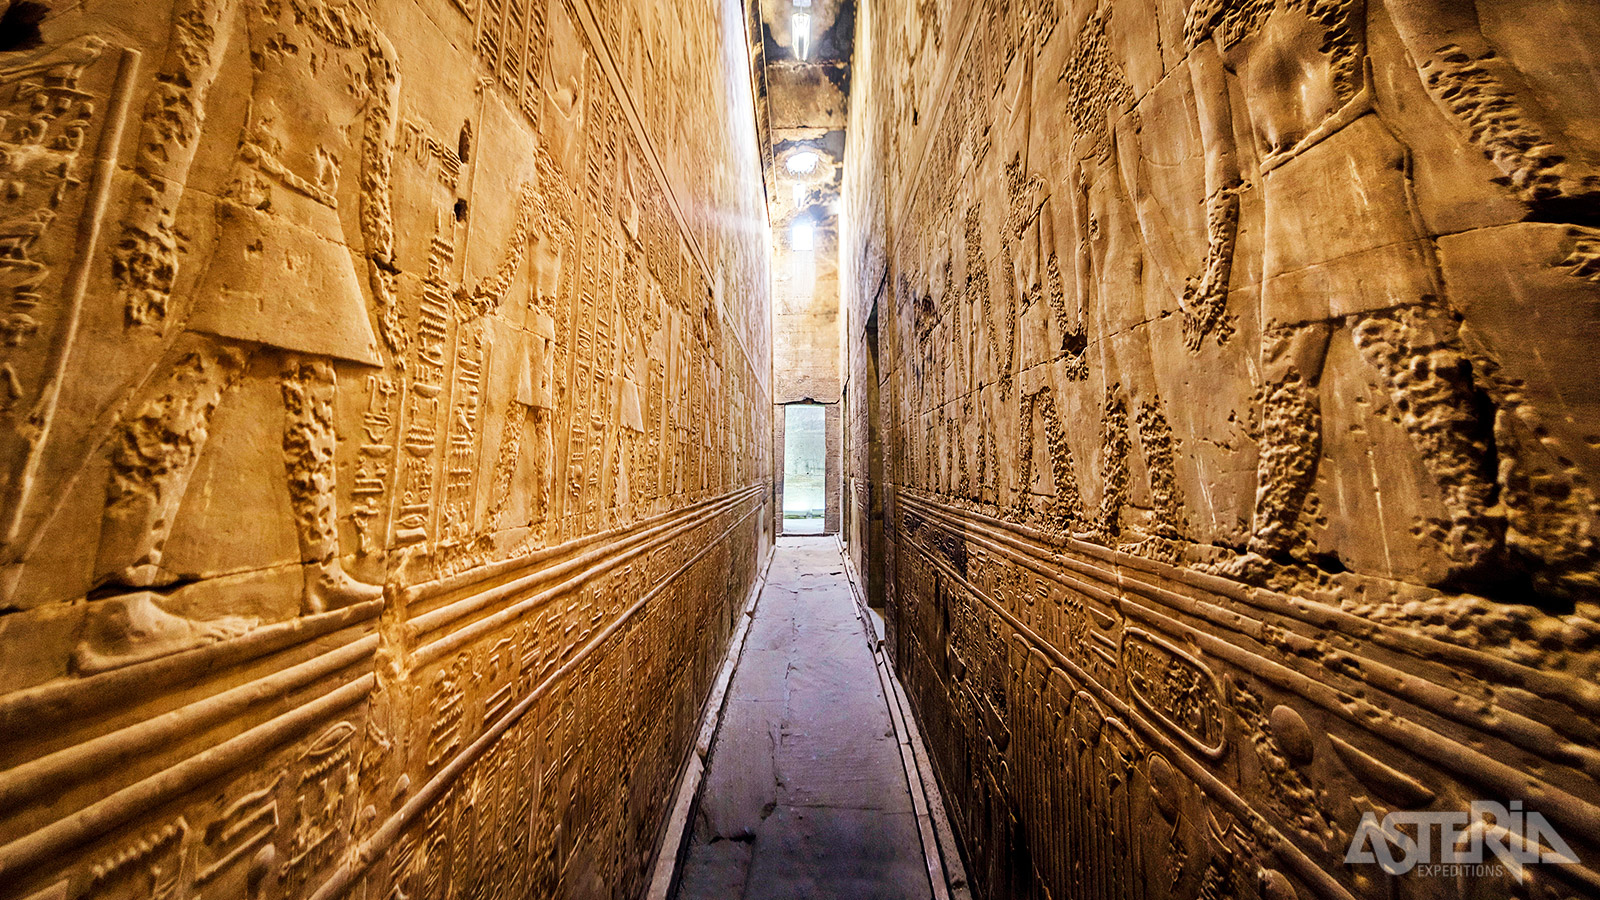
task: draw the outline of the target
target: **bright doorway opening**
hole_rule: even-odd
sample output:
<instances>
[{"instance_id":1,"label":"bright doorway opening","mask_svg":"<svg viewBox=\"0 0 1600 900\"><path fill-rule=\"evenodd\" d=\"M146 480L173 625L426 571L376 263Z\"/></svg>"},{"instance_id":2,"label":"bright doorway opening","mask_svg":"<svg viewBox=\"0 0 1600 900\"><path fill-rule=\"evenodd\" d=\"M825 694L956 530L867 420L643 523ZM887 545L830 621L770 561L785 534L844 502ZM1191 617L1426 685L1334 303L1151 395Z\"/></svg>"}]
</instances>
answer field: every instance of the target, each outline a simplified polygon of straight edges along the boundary
<instances>
[{"instance_id":1,"label":"bright doorway opening","mask_svg":"<svg viewBox=\"0 0 1600 900\"><path fill-rule=\"evenodd\" d=\"M823 534L825 529L826 485L826 436L825 409L823 405L798 403L785 405L783 495L783 534Z\"/></svg>"}]
</instances>

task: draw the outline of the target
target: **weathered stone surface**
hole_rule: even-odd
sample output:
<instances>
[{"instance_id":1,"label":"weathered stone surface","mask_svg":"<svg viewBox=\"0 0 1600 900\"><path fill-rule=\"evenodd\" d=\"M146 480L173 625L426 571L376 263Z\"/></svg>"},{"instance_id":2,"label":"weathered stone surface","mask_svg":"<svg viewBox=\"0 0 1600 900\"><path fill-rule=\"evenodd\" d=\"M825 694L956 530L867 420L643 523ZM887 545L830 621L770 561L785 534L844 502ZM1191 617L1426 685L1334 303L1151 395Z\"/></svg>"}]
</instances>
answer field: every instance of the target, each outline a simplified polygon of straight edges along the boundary
<instances>
[{"instance_id":1,"label":"weathered stone surface","mask_svg":"<svg viewBox=\"0 0 1600 900\"><path fill-rule=\"evenodd\" d=\"M770 250L740 5L466 0L90 0L69 4L0 3L0 666L0 898L196 898L634 896L704 697L771 536Z\"/></svg>"},{"instance_id":2,"label":"weathered stone surface","mask_svg":"<svg viewBox=\"0 0 1600 900\"><path fill-rule=\"evenodd\" d=\"M969 852L973 879L988 897L1571 897L1600 895L1600 693L1600 506L1597 502L1600 167L1596 92L1600 7L1586 0L1049 0L1039 3L892 0L860 9L844 165L840 271L846 319L846 537L863 572L882 568L891 646ZM1580 862L1425 876L1345 860L1366 813L1468 813L1474 800L1524 803L1564 838ZM1520 847L1528 822L1474 826Z\"/></svg>"}]
</instances>

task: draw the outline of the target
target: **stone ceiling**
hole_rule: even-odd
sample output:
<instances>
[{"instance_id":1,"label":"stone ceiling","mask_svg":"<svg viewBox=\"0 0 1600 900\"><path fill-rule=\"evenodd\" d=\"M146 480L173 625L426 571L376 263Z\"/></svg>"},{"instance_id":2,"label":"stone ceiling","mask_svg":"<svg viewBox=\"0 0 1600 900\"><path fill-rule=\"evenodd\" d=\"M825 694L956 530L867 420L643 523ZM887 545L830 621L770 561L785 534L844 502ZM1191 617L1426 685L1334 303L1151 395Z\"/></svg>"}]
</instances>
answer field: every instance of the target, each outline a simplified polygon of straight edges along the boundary
<instances>
[{"instance_id":1,"label":"stone ceiling","mask_svg":"<svg viewBox=\"0 0 1600 900\"><path fill-rule=\"evenodd\" d=\"M819 234L834 231L841 178L855 20L854 0L759 0L751 6L752 49L758 72L757 103L766 160L766 176L772 225L781 247L797 221L810 220Z\"/></svg>"}]
</instances>

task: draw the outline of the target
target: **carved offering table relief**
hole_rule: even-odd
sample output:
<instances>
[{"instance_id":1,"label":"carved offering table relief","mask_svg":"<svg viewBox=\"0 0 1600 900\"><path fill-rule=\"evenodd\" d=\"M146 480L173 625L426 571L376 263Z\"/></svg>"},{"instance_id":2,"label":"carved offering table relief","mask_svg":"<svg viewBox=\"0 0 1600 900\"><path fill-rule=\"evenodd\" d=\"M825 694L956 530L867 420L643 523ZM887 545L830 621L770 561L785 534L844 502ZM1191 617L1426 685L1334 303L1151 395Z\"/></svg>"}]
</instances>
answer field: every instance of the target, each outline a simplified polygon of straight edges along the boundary
<instances>
[{"instance_id":1,"label":"carved offering table relief","mask_svg":"<svg viewBox=\"0 0 1600 900\"><path fill-rule=\"evenodd\" d=\"M895 3L862 15L852 84L841 258L853 442L845 456L883 522L881 565L888 641L983 896L1118 898L1570 898L1600 896L1600 502L1600 394L1593 382L1600 326L1595 227L1600 224L1599 6L1589 0L1082 0Z\"/></svg>"},{"instance_id":2,"label":"carved offering table relief","mask_svg":"<svg viewBox=\"0 0 1600 900\"><path fill-rule=\"evenodd\" d=\"M710 683L770 545L770 308L761 174L738 9L527 0L164 0L8 6L0 39L0 694L0 899L633 896L639 893Z\"/></svg>"}]
</instances>

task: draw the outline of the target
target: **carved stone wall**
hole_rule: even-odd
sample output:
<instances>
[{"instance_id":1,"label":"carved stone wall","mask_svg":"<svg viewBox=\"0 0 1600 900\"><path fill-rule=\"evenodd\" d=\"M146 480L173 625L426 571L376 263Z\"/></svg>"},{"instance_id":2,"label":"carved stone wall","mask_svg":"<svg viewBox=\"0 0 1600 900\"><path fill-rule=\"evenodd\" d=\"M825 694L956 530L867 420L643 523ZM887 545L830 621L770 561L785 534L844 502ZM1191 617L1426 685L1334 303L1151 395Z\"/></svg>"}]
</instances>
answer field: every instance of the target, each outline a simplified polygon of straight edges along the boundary
<instances>
[{"instance_id":1,"label":"carved stone wall","mask_svg":"<svg viewBox=\"0 0 1600 900\"><path fill-rule=\"evenodd\" d=\"M856 510L883 509L883 552L852 548L867 570L883 565L892 648L970 856L969 871L986 896L1360 898L1600 896L1600 531L1600 392L1593 383L1600 332L1600 113L1595 100L1600 7L1588 0L890 0L861 9L846 156L841 271L848 313L846 402L848 491ZM1476 800L1540 813L1580 860L1466 874L1397 873L1345 857L1350 846L1405 858L1406 834L1362 829L1394 812L1455 813L1474 837L1526 852L1554 846L1520 818L1466 822ZM883 437L879 460L869 454L873 417Z\"/></svg>"},{"instance_id":2,"label":"carved stone wall","mask_svg":"<svg viewBox=\"0 0 1600 900\"><path fill-rule=\"evenodd\" d=\"M0 899L635 896L713 671L772 539L770 256L742 6L563 0L89 0L75 4L7 3L0 51L0 820Z\"/></svg>"}]
</instances>

